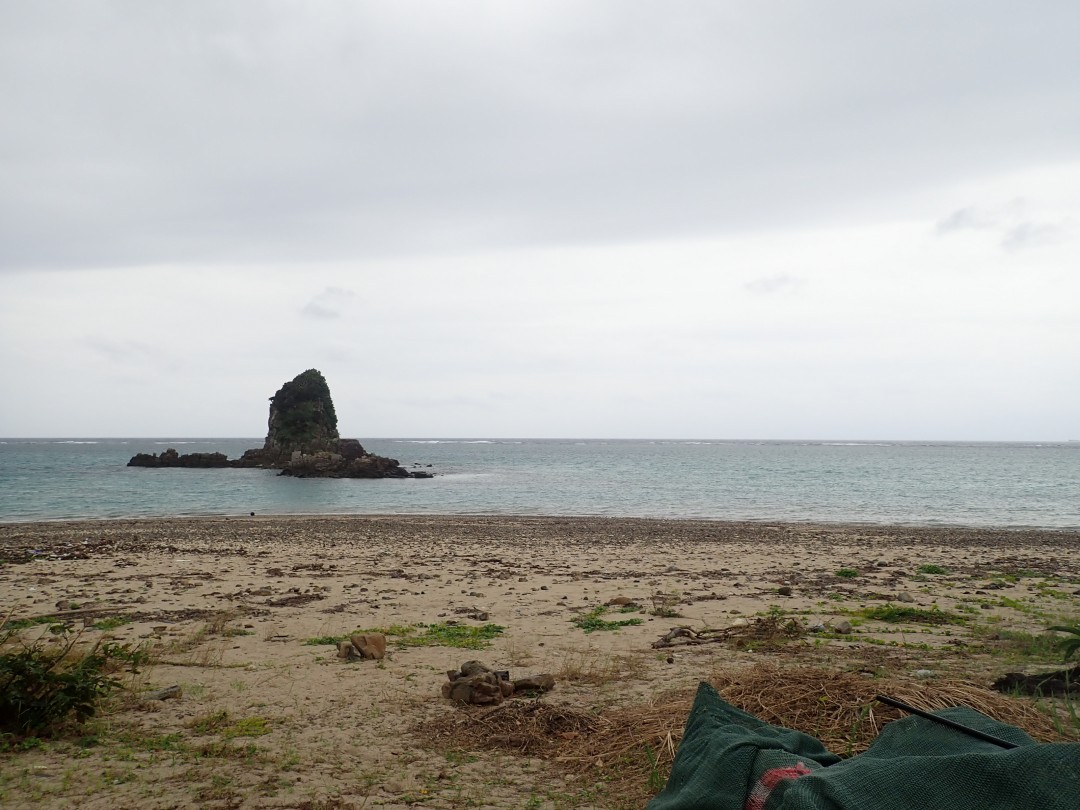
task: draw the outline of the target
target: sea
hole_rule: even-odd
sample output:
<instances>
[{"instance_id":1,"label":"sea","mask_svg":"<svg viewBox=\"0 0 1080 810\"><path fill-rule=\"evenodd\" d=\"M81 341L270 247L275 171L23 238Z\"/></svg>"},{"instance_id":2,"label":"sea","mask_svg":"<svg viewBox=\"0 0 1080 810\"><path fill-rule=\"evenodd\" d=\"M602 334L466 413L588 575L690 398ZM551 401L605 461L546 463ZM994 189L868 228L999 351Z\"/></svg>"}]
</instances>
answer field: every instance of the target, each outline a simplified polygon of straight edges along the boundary
<instances>
[{"instance_id":1,"label":"sea","mask_svg":"<svg viewBox=\"0 0 1080 810\"><path fill-rule=\"evenodd\" d=\"M0 439L0 522L193 516L407 514L602 516L931 526L1080 528L1080 442L1012 443L965 442L473 439L398 438L361 440L367 451L398 459L405 467L435 473L432 479L297 479L258 469L150 469L125 466L135 453L158 453L172 446L180 453L223 452L232 459L263 442L257 438L52 438L48 439Z\"/></svg>"}]
</instances>

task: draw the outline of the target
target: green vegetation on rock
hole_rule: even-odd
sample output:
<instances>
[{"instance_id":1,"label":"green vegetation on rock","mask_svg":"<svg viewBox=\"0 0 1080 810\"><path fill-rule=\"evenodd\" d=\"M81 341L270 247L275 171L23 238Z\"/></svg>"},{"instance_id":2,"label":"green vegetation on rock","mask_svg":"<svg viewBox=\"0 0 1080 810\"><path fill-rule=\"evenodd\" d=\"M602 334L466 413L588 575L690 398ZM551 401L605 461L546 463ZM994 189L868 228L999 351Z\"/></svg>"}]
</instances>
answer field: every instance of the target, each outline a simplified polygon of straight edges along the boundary
<instances>
[{"instance_id":1,"label":"green vegetation on rock","mask_svg":"<svg viewBox=\"0 0 1080 810\"><path fill-rule=\"evenodd\" d=\"M327 383L321 372L315 369L309 369L283 385L270 399L272 416L271 423L271 438L278 447L292 447L315 441L338 438L336 413Z\"/></svg>"}]
</instances>

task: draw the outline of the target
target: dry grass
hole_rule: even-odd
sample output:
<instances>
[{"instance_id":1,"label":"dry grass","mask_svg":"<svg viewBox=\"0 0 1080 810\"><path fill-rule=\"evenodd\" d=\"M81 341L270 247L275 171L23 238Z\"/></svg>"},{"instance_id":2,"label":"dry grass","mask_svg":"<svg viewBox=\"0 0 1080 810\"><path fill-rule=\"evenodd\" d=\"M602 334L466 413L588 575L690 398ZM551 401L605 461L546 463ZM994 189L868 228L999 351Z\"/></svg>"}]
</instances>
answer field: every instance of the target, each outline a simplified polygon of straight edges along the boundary
<instances>
[{"instance_id":1,"label":"dry grass","mask_svg":"<svg viewBox=\"0 0 1080 810\"><path fill-rule=\"evenodd\" d=\"M460 750L500 750L542 757L561 770L587 774L590 779L606 782L610 793L626 797L627 806L642 806L667 778L693 698L691 689L661 695L646 705L592 712L535 701L511 701L493 709L463 709L424 726L424 733L440 748ZM709 680L727 701L769 723L803 731L816 737L837 754L848 756L864 752L885 724L905 715L899 710L875 702L874 696L882 693L927 711L966 705L1000 721L1021 728L1039 742L1073 739L1059 732L1050 718L1026 700L1015 699L964 681L914 681L896 678L871 678L855 673L816 668L785 668L769 664L749 670L720 670Z\"/></svg>"},{"instance_id":2,"label":"dry grass","mask_svg":"<svg viewBox=\"0 0 1080 810\"><path fill-rule=\"evenodd\" d=\"M645 673L646 665L641 655L623 655L611 653L604 653L590 648L586 650L572 650L565 653L558 669L553 673L557 681L562 682L597 686L640 677Z\"/></svg>"}]
</instances>

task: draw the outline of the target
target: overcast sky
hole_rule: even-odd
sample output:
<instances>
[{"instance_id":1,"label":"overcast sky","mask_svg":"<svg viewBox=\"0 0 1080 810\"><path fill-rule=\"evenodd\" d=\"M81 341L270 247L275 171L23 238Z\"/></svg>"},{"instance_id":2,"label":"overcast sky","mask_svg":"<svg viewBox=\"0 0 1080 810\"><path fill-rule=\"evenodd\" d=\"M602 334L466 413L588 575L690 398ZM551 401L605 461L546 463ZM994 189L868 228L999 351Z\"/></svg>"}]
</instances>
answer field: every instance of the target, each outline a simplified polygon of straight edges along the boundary
<instances>
[{"instance_id":1,"label":"overcast sky","mask_svg":"<svg viewBox=\"0 0 1080 810\"><path fill-rule=\"evenodd\" d=\"M270 394L299 371L318 367L328 379L344 436L367 437L819 438L1080 440L1080 2L1026 2L724 2L385 0L381 2L35 2L0 0L0 436L262 436Z\"/></svg>"}]
</instances>

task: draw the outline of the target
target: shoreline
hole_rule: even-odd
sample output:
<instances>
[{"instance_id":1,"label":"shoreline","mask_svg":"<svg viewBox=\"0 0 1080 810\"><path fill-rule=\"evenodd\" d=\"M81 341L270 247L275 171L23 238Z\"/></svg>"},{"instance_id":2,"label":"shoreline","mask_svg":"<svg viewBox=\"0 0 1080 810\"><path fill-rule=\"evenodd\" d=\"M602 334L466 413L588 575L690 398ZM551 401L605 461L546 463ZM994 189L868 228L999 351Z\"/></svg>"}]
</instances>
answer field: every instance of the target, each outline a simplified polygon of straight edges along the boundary
<instances>
[{"instance_id":1,"label":"shoreline","mask_svg":"<svg viewBox=\"0 0 1080 810\"><path fill-rule=\"evenodd\" d=\"M386 512L241 513L103 516L11 519L0 517L0 532L6 527L42 525L98 524L131 522L271 520L292 521L331 519L343 520L358 519L474 520L599 521L637 521L663 523L692 523L753 526L788 526L811 530L817 528L836 529L851 528L855 529L933 532L938 531L987 532L1021 532L1080 535L1080 525L933 523L906 522L793 520L784 518L739 518L654 516L642 515L504 513Z\"/></svg>"},{"instance_id":2,"label":"shoreline","mask_svg":"<svg viewBox=\"0 0 1080 810\"><path fill-rule=\"evenodd\" d=\"M67 622L89 643L106 639L147 649L153 661L136 676L131 695L115 702L83 732L95 745L80 748L77 736L46 741L27 753L0 753L0 798L14 806L100 810L218 807L249 808L459 807L622 808L621 799L541 758L506 751L442 749L423 730L478 716L479 707L458 707L439 696L446 672L473 658L519 677L549 672L557 682L542 704L593 713L648 705L673 690L685 692L716 671L817 667L923 683L920 671L985 687L1006 670L1053 664L1061 657L1020 651L1050 624L1080 617L1080 531L946 528L590 517L419 515L265 516L0 523L0 613L20 622L22 640L49 639L48 625ZM781 616L801 627L796 637L659 649L652 646L673 628L746 630ZM389 655L379 662L338 659L332 638L380 628L390 633ZM412 642L432 626L487 627L499 628L479 649ZM148 703L133 695L180 685L182 698ZM589 615L630 624L587 631L580 621ZM889 608L911 609L913 620L879 618ZM676 732L686 719L680 708L670 720ZM609 606L624 597L636 607Z\"/></svg>"}]
</instances>

